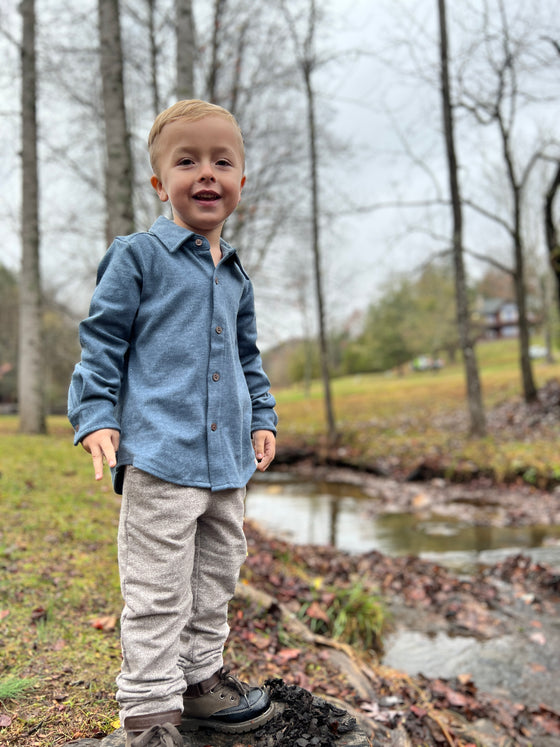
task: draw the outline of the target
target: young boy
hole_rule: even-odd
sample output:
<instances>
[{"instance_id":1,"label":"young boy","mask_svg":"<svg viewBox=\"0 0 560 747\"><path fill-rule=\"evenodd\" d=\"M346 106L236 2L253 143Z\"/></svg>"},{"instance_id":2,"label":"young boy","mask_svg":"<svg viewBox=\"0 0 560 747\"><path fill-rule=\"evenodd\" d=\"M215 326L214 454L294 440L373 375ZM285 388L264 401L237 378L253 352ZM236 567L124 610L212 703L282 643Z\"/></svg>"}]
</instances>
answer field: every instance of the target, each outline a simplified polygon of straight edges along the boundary
<instances>
[{"instance_id":1,"label":"young boy","mask_svg":"<svg viewBox=\"0 0 560 747\"><path fill-rule=\"evenodd\" d=\"M160 199L171 204L173 221L159 216L149 231L116 238L101 262L89 317L80 324L81 360L75 368L69 392L69 418L75 430L75 441L92 455L96 480L102 477L104 459L112 469L115 492L123 494L118 538L121 585L124 601L121 628L123 659L116 692L128 747L184 745L176 726L192 729L202 725L228 732L250 731L273 716L267 692L239 681L223 669L223 647L228 634L227 611L246 552L243 522L245 487L255 468L264 472L275 456L276 411L257 346L253 289L235 251L220 237L225 220L237 207L245 181L243 139L237 122L226 109L198 100L177 102L156 118L148 139L153 175L150 180Z\"/></svg>"}]
</instances>

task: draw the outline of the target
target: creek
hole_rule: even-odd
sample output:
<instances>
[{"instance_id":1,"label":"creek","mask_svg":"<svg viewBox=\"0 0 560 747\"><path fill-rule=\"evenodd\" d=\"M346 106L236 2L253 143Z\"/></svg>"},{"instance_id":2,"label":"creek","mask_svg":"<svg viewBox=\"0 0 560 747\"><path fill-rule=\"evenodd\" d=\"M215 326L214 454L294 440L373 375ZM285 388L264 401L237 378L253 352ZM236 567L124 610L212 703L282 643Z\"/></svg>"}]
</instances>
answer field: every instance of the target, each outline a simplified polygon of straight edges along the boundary
<instances>
[{"instance_id":1,"label":"creek","mask_svg":"<svg viewBox=\"0 0 560 747\"><path fill-rule=\"evenodd\" d=\"M377 498L365 494L359 486L340 482L304 481L289 475L272 473L252 479L246 499L246 515L272 534L297 544L329 544L349 553L364 553L375 550L389 556L414 555L453 569L457 574L468 575L482 565L490 565L518 552L560 570L560 525L506 526L478 525L462 515L460 519L448 511L443 516L426 504L422 511L385 513ZM431 633L423 627L417 613L399 615L395 628L385 640L383 663L408 674L449 678L468 672L480 690L535 706L543 703L555 710L560 709L560 620L553 618L538 620L538 635L535 635L535 615L522 605L515 611L518 633L481 641L469 636L451 636L443 632Z\"/></svg>"}]
</instances>

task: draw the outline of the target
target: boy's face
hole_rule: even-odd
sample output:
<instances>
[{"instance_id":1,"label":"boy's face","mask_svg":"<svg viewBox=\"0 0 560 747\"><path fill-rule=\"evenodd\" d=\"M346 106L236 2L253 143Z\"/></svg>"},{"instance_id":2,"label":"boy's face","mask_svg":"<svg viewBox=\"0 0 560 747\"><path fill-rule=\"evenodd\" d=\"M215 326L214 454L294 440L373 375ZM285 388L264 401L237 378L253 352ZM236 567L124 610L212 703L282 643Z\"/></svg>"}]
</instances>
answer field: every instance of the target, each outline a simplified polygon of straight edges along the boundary
<instances>
[{"instance_id":1,"label":"boy's face","mask_svg":"<svg viewBox=\"0 0 560 747\"><path fill-rule=\"evenodd\" d=\"M174 223L205 237L210 240L219 238L223 224L239 203L243 186L245 182L242 143L238 131L225 117L211 115L196 121L175 120L165 125L159 135L157 168L159 173L151 177L151 182L162 201L171 201Z\"/></svg>"}]
</instances>

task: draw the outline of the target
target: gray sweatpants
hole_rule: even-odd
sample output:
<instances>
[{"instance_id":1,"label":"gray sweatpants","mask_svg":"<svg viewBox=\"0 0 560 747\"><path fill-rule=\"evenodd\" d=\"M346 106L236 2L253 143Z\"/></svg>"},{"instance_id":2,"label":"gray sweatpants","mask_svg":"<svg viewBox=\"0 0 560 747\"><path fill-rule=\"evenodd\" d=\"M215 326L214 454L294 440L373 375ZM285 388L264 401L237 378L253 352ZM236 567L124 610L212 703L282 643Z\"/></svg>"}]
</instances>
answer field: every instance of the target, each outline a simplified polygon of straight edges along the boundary
<instances>
[{"instance_id":1,"label":"gray sweatpants","mask_svg":"<svg viewBox=\"0 0 560 747\"><path fill-rule=\"evenodd\" d=\"M208 678L223 665L223 647L229 632L227 612L247 549L243 526L245 488L215 492L205 489L180 486L166 482L133 467L126 467L118 537L119 567L124 606L121 621L123 661L117 681L121 723L125 717L182 709L182 694L187 684L193 684Z\"/></svg>"}]
</instances>

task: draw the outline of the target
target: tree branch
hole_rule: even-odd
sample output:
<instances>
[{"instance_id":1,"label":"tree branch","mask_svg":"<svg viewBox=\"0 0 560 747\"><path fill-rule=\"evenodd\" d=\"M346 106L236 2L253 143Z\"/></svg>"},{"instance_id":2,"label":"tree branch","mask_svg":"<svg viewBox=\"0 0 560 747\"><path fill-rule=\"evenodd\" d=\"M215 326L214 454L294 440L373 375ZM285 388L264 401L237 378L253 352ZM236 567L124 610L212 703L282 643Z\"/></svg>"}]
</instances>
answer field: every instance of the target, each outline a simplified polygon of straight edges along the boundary
<instances>
[{"instance_id":1,"label":"tree branch","mask_svg":"<svg viewBox=\"0 0 560 747\"><path fill-rule=\"evenodd\" d=\"M463 198L463 204L469 207L488 219L499 225L514 239L514 230L507 222L499 216L494 214L488 210L468 199Z\"/></svg>"}]
</instances>

